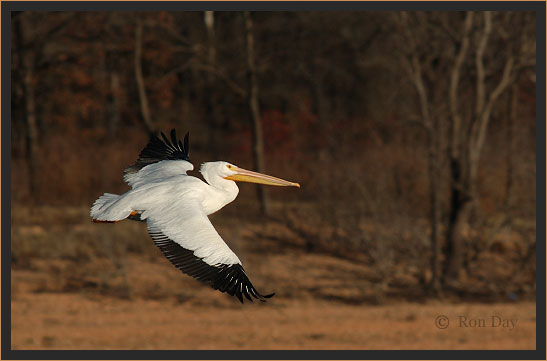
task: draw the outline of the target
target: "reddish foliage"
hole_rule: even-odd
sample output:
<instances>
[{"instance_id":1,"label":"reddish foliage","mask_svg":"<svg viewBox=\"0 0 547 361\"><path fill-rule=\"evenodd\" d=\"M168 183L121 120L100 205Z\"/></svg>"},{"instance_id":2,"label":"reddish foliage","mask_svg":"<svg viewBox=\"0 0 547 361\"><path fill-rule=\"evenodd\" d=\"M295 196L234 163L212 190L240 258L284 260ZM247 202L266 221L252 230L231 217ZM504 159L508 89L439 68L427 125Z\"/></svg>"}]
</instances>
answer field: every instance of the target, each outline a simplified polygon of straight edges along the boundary
<instances>
[{"instance_id":1,"label":"reddish foliage","mask_svg":"<svg viewBox=\"0 0 547 361\"><path fill-rule=\"evenodd\" d=\"M295 155L295 148L292 136L293 132L284 114L277 110L267 110L262 112L262 122L264 135L264 143L265 153L268 155L273 155L279 157L285 157Z\"/></svg>"}]
</instances>

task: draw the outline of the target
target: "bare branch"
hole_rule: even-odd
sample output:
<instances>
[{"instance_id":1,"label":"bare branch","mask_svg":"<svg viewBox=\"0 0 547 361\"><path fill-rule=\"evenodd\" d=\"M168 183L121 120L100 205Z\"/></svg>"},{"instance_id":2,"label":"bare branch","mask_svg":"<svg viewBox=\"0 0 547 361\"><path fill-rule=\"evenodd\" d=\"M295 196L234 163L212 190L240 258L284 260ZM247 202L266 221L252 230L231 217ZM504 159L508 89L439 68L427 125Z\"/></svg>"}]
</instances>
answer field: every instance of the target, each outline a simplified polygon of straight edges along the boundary
<instances>
[{"instance_id":1,"label":"bare branch","mask_svg":"<svg viewBox=\"0 0 547 361\"><path fill-rule=\"evenodd\" d=\"M492 108L499 97L508 86L513 82L514 78L512 75L514 60L513 56L509 56L506 62L501 80L490 95L487 103L480 119L477 133L474 138L476 142L472 142L473 152L480 154L484 142Z\"/></svg>"},{"instance_id":2,"label":"bare branch","mask_svg":"<svg viewBox=\"0 0 547 361\"><path fill-rule=\"evenodd\" d=\"M479 42L476 53L475 61L477 74L476 85L477 98L476 103L476 119L479 119L481 115L484 110L485 94L485 76L484 65L483 61L485 50L487 46L492 27L491 12L484 12L484 29Z\"/></svg>"},{"instance_id":3,"label":"bare branch","mask_svg":"<svg viewBox=\"0 0 547 361\"><path fill-rule=\"evenodd\" d=\"M163 31L169 36L181 44L189 49L192 49L192 45L188 38L184 37L171 26L163 22L157 21L148 21L145 25L152 27L155 27Z\"/></svg>"},{"instance_id":4,"label":"bare branch","mask_svg":"<svg viewBox=\"0 0 547 361\"><path fill-rule=\"evenodd\" d=\"M447 13L443 12L441 15L440 24L440 28L449 36L451 40L455 42L459 41L459 37L456 31L452 28L448 22Z\"/></svg>"},{"instance_id":5,"label":"bare branch","mask_svg":"<svg viewBox=\"0 0 547 361\"><path fill-rule=\"evenodd\" d=\"M247 91L238 85L232 80L223 72L214 67L204 64L195 64L195 69L202 71L209 72L217 76L224 81L229 88L230 88L237 94L244 97L247 96Z\"/></svg>"},{"instance_id":6,"label":"bare branch","mask_svg":"<svg viewBox=\"0 0 547 361\"><path fill-rule=\"evenodd\" d=\"M42 47L46 39L50 39L65 30L70 24L78 19L78 13L68 12L56 18L60 20L51 27L50 22L43 21L39 21L35 29L31 28L27 30L28 35L26 35L22 45L22 49L25 49L29 47ZM35 13L29 12L23 12L15 18L12 18L12 21L36 22Z\"/></svg>"},{"instance_id":7,"label":"bare branch","mask_svg":"<svg viewBox=\"0 0 547 361\"><path fill-rule=\"evenodd\" d=\"M459 153L459 147L461 123L461 116L459 110L459 103L458 92L461 68L469 47L469 34L472 26L473 16L473 12L467 12L464 24L463 34L462 35L460 48L453 68L451 74L449 93L450 109L452 119L451 150L453 157L458 157Z\"/></svg>"},{"instance_id":8,"label":"bare branch","mask_svg":"<svg viewBox=\"0 0 547 361\"><path fill-rule=\"evenodd\" d=\"M424 122L426 126L431 127L431 121L429 111L429 104L427 92L426 88L423 81L421 66L416 55L413 55L412 61L414 68L414 77L413 81L419 96L420 102L420 106Z\"/></svg>"},{"instance_id":9,"label":"bare branch","mask_svg":"<svg viewBox=\"0 0 547 361\"><path fill-rule=\"evenodd\" d=\"M416 52L416 45L414 37L408 24L408 14L405 12L401 12L400 16L401 24L403 24L406 37L408 42L411 46L411 54L410 59L403 59L403 64L406 71L418 94L420 104L420 108L424 124L426 128L431 127L431 121L429 111L429 104L427 90L423 80L422 68Z\"/></svg>"},{"instance_id":10,"label":"bare branch","mask_svg":"<svg viewBox=\"0 0 547 361\"><path fill-rule=\"evenodd\" d=\"M408 44L410 44L411 52L415 54L416 47L416 43L410 27L408 23L408 14L405 10L399 14L399 15L400 24L403 24L406 37L407 37Z\"/></svg>"},{"instance_id":11,"label":"bare branch","mask_svg":"<svg viewBox=\"0 0 547 361\"><path fill-rule=\"evenodd\" d=\"M135 56L134 60L136 81L137 83L142 115L144 123L149 133L153 133L154 129L151 118L145 87L142 71L142 23L138 20L135 32Z\"/></svg>"},{"instance_id":12,"label":"bare branch","mask_svg":"<svg viewBox=\"0 0 547 361\"><path fill-rule=\"evenodd\" d=\"M159 86L173 75L179 73L181 73L189 69L194 62L194 58L190 58L189 60L184 63L181 64L170 70L157 79L154 84L156 87Z\"/></svg>"}]
</instances>

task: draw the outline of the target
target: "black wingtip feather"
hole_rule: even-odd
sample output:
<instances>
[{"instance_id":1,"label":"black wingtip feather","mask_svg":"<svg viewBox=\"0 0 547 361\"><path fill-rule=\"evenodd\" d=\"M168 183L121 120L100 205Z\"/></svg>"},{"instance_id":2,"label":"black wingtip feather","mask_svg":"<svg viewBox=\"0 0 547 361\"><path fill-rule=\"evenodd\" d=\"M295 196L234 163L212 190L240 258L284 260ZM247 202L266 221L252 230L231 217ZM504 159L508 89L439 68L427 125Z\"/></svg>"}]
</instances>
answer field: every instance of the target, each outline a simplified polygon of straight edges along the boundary
<instances>
[{"instance_id":1,"label":"black wingtip feather","mask_svg":"<svg viewBox=\"0 0 547 361\"><path fill-rule=\"evenodd\" d=\"M170 239L161 232L149 229L150 235L163 254L172 264L183 272L202 282L209 284L215 289L233 296L237 297L241 303L244 303L244 297L252 302L254 298L264 302L275 294L261 295L252 284L246 274L241 264L234 264L230 265L226 264L210 265L206 263L200 258L196 257L191 250L186 249Z\"/></svg>"},{"instance_id":2,"label":"black wingtip feather","mask_svg":"<svg viewBox=\"0 0 547 361\"><path fill-rule=\"evenodd\" d=\"M243 298L241 294L242 293L235 293L235 294L242 304L244 303Z\"/></svg>"},{"instance_id":3,"label":"black wingtip feather","mask_svg":"<svg viewBox=\"0 0 547 361\"><path fill-rule=\"evenodd\" d=\"M161 138L155 135L152 135L149 142L141 152L135 164L125 169L125 173L135 173L144 167L151 164L165 160L184 160L190 162L188 140L189 136L189 132L187 132L184 138L184 146L176 137L176 130L172 129L170 133L171 139L170 141L162 131L160 134Z\"/></svg>"},{"instance_id":4,"label":"black wingtip feather","mask_svg":"<svg viewBox=\"0 0 547 361\"><path fill-rule=\"evenodd\" d=\"M252 298L251 297L248 292L247 287L246 285L244 288L242 286L243 293L246 298L250 301L253 302Z\"/></svg>"},{"instance_id":5,"label":"black wingtip feather","mask_svg":"<svg viewBox=\"0 0 547 361\"><path fill-rule=\"evenodd\" d=\"M184 139L184 144L183 148L185 149L186 154L189 154L189 131L188 131L185 136Z\"/></svg>"},{"instance_id":6,"label":"black wingtip feather","mask_svg":"<svg viewBox=\"0 0 547 361\"><path fill-rule=\"evenodd\" d=\"M176 146L178 142L176 136L176 130L174 129L172 129L170 133L171 139L172 144L175 146Z\"/></svg>"},{"instance_id":7,"label":"black wingtip feather","mask_svg":"<svg viewBox=\"0 0 547 361\"><path fill-rule=\"evenodd\" d=\"M242 295L251 300L252 302L251 296L264 302L266 298L270 298L275 294L273 293L265 296L259 293L249 280L243 268L240 264L234 264L232 265L225 265L221 266L220 271L213 282L213 288L214 288L232 295L236 295L242 301Z\"/></svg>"},{"instance_id":8,"label":"black wingtip feather","mask_svg":"<svg viewBox=\"0 0 547 361\"><path fill-rule=\"evenodd\" d=\"M163 132L160 132L161 137L163 138L163 142L167 145L169 146L170 145L170 141L169 140Z\"/></svg>"}]
</instances>

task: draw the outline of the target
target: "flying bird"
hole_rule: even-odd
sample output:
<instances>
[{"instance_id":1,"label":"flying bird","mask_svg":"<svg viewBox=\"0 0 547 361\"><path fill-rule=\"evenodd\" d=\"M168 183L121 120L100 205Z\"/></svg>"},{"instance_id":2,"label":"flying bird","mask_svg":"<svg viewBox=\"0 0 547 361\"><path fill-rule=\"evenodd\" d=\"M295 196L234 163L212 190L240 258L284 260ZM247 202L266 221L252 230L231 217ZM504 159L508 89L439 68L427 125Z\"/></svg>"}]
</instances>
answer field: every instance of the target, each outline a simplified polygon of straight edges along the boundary
<instances>
[{"instance_id":1,"label":"flying bird","mask_svg":"<svg viewBox=\"0 0 547 361\"><path fill-rule=\"evenodd\" d=\"M238 257L223 240L208 219L208 215L216 212L235 199L239 191L235 181L250 182L276 186L290 186L301 187L298 183L291 182L267 175L243 169L225 161L207 162L202 164L200 170L205 182L196 177L187 175L194 167L189 158L189 133L184 136L184 143L177 139L174 128L170 134L170 139L161 132L161 138L154 135L140 154L135 164L125 169L123 178L132 189L121 195L105 193L94 202L90 212L93 222L113 223L126 219L146 222L150 236L166 258L181 271L207 284L220 291L236 297L243 303L243 296L252 302L252 297L263 301L275 294L261 295L250 281Z\"/></svg>"}]
</instances>

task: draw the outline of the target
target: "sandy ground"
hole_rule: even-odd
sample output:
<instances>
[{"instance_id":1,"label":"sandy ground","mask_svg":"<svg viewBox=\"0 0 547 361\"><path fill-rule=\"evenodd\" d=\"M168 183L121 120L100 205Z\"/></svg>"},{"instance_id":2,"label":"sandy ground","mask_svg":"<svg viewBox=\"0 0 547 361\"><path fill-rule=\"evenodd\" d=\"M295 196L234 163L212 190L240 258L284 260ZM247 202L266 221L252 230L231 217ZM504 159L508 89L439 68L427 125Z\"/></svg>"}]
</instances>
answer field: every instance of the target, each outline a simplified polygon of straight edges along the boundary
<instances>
[{"instance_id":1,"label":"sandy ground","mask_svg":"<svg viewBox=\"0 0 547 361\"><path fill-rule=\"evenodd\" d=\"M15 212L12 222L12 240L16 256L12 276L12 349L99 349L394 349L535 349L535 303L524 299L502 303L471 303L452 298L437 300L421 297L415 276L396 268L387 284L369 262L353 261L326 254L305 252L300 244L285 245L280 241L293 236L268 224L259 223L242 228L236 221L218 219L214 222L242 261L256 288L262 293L277 292L267 303L240 304L238 300L201 284L172 267L150 240L143 224L132 222L102 226L89 222L87 210L52 210L35 214ZM62 211L64 223L58 220Z\"/></svg>"},{"instance_id":2,"label":"sandy ground","mask_svg":"<svg viewBox=\"0 0 547 361\"><path fill-rule=\"evenodd\" d=\"M205 303L195 300L183 302L175 299L155 300L125 300L94 295L53 293L19 293L12 301L12 349L19 349L535 349L535 303L503 304L452 304L429 302L425 304L403 303L376 306L368 305L355 306L309 299L293 301L278 297L264 304L239 304L221 294L212 293ZM449 320L439 319L440 315L446 316Z\"/></svg>"}]
</instances>

